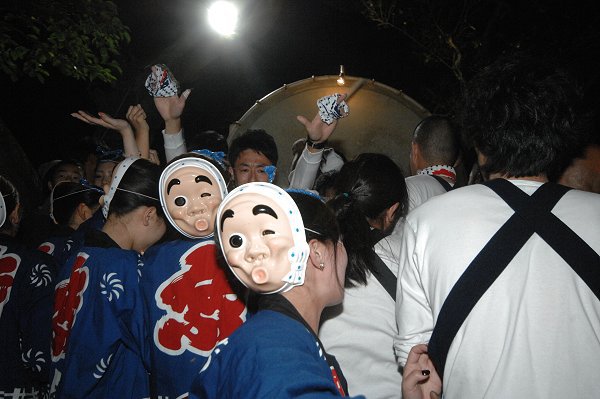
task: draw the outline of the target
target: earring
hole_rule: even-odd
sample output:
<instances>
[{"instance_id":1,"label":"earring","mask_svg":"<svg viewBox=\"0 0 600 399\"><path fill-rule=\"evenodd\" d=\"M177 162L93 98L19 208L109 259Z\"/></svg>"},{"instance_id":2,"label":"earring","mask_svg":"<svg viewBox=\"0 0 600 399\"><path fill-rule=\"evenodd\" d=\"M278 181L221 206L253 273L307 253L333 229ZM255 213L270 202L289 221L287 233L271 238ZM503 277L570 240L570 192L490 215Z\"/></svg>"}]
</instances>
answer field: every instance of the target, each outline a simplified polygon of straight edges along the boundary
<instances>
[{"instance_id":1,"label":"earring","mask_svg":"<svg viewBox=\"0 0 600 399\"><path fill-rule=\"evenodd\" d=\"M319 270L322 271L324 270L324 266L325 267L323 262L321 262L318 267Z\"/></svg>"}]
</instances>

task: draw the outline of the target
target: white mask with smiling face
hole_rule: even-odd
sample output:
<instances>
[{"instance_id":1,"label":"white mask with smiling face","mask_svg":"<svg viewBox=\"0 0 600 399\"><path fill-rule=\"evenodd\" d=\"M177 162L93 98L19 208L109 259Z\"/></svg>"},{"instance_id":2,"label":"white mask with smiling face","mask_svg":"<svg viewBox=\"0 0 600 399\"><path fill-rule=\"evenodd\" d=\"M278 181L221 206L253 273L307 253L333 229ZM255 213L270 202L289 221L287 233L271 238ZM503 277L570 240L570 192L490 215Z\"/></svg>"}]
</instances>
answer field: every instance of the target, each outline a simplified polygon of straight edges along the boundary
<instances>
[{"instance_id":1,"label":"white mask with smiling face","mask_svg":"<svg viewBox=\"0 0 600 399\"><path fill-rule=\"evenodd\" d=\"M189 238L195 238L212 237L214 230L216 209L227 194L226 184L219 170L209 161L193 156L177 159L167 166L161 175L159 183L160 189L160 201L166 216L170 223L175 228L183 235Z\"/></svg>"},{"instance_id":2,"label":"white mask with smiling face","mask_svg":"<svg viewBox=\"0 0 600 399\"><path fill-rule=\"evenodd\" d=\"M218 236L221 249L232 272L244 285L256 292L264 294L287 291L298 285L303 285L309 250L304 231L304 227L298 207L289 195L279 187L266 183L248 183L237 188L230 193L221 204L217 212Z\"/></svg>"}]
</instances>

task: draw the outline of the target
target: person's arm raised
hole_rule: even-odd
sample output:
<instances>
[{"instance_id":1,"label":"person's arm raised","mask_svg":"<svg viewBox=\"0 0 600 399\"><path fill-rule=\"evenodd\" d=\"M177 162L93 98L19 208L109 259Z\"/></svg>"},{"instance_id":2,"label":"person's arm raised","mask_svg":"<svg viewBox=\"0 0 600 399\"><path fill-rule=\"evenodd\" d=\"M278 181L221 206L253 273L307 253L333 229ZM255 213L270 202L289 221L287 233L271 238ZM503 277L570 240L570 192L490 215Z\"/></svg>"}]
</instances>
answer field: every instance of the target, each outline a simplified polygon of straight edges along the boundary
<instances>
[{"instance_id":1,"label":"person's arm raised","mask_svg":"<svg viewBox=\"0 0 600 399\"><path fill-rule=\"evenodd\" d=\"M91 125L101 126L110 129L118 131L122 138L124 154L126 156L140 156L140 152L137 145L133 131L129 123L123 119L116 119L105 113L101 112L98 113L99 118L93 116L84 111L78 110L80 111L71 114L73 117Z\"/></svg>"},{"instance_id":2,"label":"person's arm raised","mask_svg":"<svg viewBox=\"0 0 600 399\"><path fill-rule=\"evenodd\" d=\"M191 89L187 89L180 96L160 97L154 97L154 102L157 110L161 116L165 123L165 128L162 132L163 134L165 155L167 162L176 156L185 153L187 149L185 145L181 120L181 116L184 110L187 99L191 93Z\"/></svg>"},{"instance_id":3,"label":"person's arm raised","mask_svg":"<svg viewBox=\"0 0 600 399\"><path fill-rule=\"evenodd\" d=\"M135 133L135 139L141 158L150 159L149 150L150 152L150 129L146 119L146 114L140 104L129 106L126 116L127 119L133 128Z\"/></svg>"}]
</instances>

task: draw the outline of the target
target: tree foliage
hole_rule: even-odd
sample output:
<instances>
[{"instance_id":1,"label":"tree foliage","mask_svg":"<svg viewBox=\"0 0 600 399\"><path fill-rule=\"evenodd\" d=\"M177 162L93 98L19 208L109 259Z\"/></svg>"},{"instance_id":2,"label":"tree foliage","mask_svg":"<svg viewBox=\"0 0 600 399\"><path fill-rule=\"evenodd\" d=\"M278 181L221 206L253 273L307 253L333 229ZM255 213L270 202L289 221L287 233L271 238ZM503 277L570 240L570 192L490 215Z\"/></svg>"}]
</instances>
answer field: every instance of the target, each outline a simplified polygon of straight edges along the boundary
<instances>
[{"instance_id":1,"label":"tree foliage","mask_svg":"<svg viewBox=\"0 0 600 399\"><path fill-rule=\"evenodd\" d=\"M583 53L596 50L590 43L597 43L599 16L595 11L595 3L583 0L574 2L547 2L543 0L518 1L513 0L361 0L362 11L366 18L381 27L396 31L412 43L415 53L419 54L425 64L435 64L444 66L462 86L470 73L502 53L516 49L527 49L565 57L578 57L577 50ZM581 49L576 48L575 43L582 45Z\"/></svg>"},{"instance_id":2,"label":"tree foliage","mask_svg":"<svg viewBox=\"0 0 600 399\"><path fill-rule=\"evenodd\" d=\"M54 69L65 75L79 80L113 82L122 71L116 59L121 45L130 41L129 29L119 19L117 7L113 2L104 0L6 0L0 9L3 16L0 22L0 70L13 81L26 77L34 78L43 83Z\"/></svg>"},{"instance_id":3,"label":"tree foliage","mask_svg":"<svg viewBox=\"0 0 600 399\"><path fill-rule=\"evenodd\" d=\"M506 14L507 6L504 2L492 0L467 0L450 2L441 0L362 0L363 6L363 12L367 18L381 27L393 29L401 34L411 42L426 64L431 63L436 63L445 67L461 85L465 82L464 66L465 56L470 56L479 51L490 41L490 32L497 32L496 27Z\"/></svg>"}]
</instances>

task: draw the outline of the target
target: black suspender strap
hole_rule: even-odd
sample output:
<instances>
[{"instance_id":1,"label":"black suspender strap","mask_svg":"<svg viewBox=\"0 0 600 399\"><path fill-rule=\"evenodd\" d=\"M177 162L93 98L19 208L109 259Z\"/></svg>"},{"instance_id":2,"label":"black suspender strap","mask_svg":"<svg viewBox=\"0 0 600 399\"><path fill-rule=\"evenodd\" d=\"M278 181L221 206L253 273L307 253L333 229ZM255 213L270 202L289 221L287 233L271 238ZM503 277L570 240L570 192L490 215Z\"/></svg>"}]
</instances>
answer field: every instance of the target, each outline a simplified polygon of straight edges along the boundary
<instances>
[{"instance_id":1,"label":"black suspender strap","mask_svg":"<svg viewBox=\"0 0 600 399\"><path fill-rule=\"evenodd\" d=\"M432 177L436 179L442 186L447 192L453 189L453 185L452 187L446 180L439 176L435 175L429 175Z\"/></svg>"},{"instance_id":2,"label":"black suspender strap","mask_svg":"<svg viewBox=\"0 0 600 399\"><path fill-rule=\"evenodd\" d=\"M439 374L443 378L444 367L450 346L456 334L474 306L535 232L564 259L600 299L600 256L563 222L550 212L569 188L551 183L547 183L538 188L531 197L505 179L497 179L484 183L516 211L504 225L500 228L466 269L454 286L443 305L428 346L428 352Z\"/></svg>"},{"instance_id":3,"label":"black suspender strap","mask_svg":"<svg viewBox=\"0 0 600 399\"><path fill-rule=\"evenodd\" d=\"M381 259L373 249L371 252L371 263L374 269L372 273L392 298L395 302L396 298L396 292L397 278L393 273Z\"/></svg>"},{"instance_id":4,"label":"black suspender strap","mask_svg":"<svg viewBox=\"0 0 600 399\"><path fill-rule=\"evenodd\" d=\"M392 298L395 302L396 296L396 292L397 278L377 254L372 247L369 259L370 271ZM374 246L379 242L387 237L389 235L378 229L372 229L370 232L370 241L372 246Z\"/></svg>"}]
</instances>

